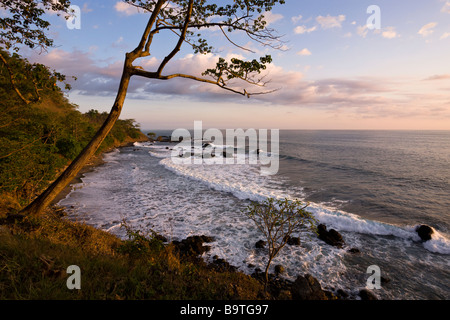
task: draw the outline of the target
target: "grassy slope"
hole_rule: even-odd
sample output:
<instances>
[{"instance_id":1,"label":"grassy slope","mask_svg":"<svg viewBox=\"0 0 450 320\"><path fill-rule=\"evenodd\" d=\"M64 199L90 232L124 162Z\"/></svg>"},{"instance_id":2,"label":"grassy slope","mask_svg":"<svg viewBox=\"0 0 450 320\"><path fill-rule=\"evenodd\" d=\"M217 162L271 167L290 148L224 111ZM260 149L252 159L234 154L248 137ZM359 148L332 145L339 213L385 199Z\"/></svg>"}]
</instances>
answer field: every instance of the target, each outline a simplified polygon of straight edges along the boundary
<instances>
[{"instance_id":1,"label":"grassy slope","mask_svg":"<svg viewBox=\"0 0 450 320\"><path fill-rule=\"evenodd\" d=\"M108 233L80 223L74 223L62 218L53 210L48 210L47 214L39 218L26 218L22 221L2 220L0 227L0 299L56 299L60 300L71 299L155 299L176 300L191 299L200 300L257 299L262 297L263 287L257 280L241 273L215 271L197 259L189 259L183 260L176 254L172 245L163 245L160 241L150 237L126 240L121 240ZM81 290L69 290L66 285L67 277L66 270L69 265L78 265L81 269Z\"/></svg>"}]
</instances>

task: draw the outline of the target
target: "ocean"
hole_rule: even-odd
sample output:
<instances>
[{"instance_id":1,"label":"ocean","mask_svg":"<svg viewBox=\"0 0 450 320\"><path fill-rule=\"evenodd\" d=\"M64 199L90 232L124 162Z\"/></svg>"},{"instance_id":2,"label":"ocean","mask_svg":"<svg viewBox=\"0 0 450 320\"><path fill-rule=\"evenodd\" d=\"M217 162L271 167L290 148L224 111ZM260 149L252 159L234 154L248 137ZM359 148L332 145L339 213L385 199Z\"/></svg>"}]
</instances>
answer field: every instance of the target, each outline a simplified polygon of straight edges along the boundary
<instances>
[{"instance_id":1,"label":"ocean","mask_svg":"<svg viewBox=\"0 0 450 320\"><path fill-rule=\"evenodd\" d=\"M105 164L88 173L59 204L67 208L69 219L81 221L123 237L125 233L122 222L144 232L153 230L172 240L179 240L192 235L207 235L216 238L203 258L210 261L216 254L249 275L257 268L264 269L266 258L264 251L255 248L255 243L264 238L254 225L241 211L253 201L263 201L269 197L296 199L309 203L307 208L319 222L340 232L346 243L341 249L328 245L313 234L301 234L301 246L285 246L271 266L281 264L285 269L284 277L293 281L299 275L310 274L319 280L323 288L336 292L340 288L357 300L359 290L366 287L370 266L378 266L383 280L380 289L372 289L379 299L408 300L450 299L450 131L282 131L279 135L279 169L276 175L262 175L259 163L237 161L233 164L182 164L172 160L171 156L176 143L139 143L104 155ZM414 229L423 223L434 228L432 240L422 242ZM156 131L157 135L170 135L172 131ZM351 248L357 248L360 253L349 253ZM217 143L212 144L219 149L225 147ZM256 150L246 149L247 156ZM270 154L271 150L263 150L259 152Z\"/></svg>"}]
</instances>

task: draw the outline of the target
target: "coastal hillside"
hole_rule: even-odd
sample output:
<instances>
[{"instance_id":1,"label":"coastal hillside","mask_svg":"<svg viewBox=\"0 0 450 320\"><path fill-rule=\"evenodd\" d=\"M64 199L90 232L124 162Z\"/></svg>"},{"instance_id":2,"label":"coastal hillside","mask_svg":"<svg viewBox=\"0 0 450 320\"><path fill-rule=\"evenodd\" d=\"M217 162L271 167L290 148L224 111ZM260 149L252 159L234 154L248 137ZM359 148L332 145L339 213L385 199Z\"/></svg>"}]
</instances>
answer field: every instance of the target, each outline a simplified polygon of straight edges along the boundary
<instances>
[{"instance_id":1,"label":"coastal hillside","mask_svg":"<svg viewBox=\"0 0 450 320\"><path fill-rule=\"evenodd\" d=\"M16 55L10 56L3 52L3 56L8 56L7 64L0 65L0 271L0 300L33 300L37 299L74 300L108 300L113 299L142 300L205 300L312 299L335 299L332 293L322 290L316 279L309 277L300 277L296 283L290 283L274 277L268 287L264 287L262 273L256 272L251 276L240 272L225 260L217 257L213 262L206 263L200 256L211 247L202 244L214 241L211 237L195 236L179 241L170 241L153 231L135 229L123 222L127 236L124 240L112 234L82 222L65 219L67 213L62 207L51 206L40 216L24 216L17 213L53 181L62 170L74 159L103 123L108 114L92 110L82 114L66 97L58 82L64 82L64 76L52 72L43 65L33 65ZM96 165L104 152L139 141L150 140L132 119L118 120L89 165ZM68 286L68 266L75 265L80 266L83 279L81 288L76 290ZM15 68L12 73L8 68Z\"/></svg>"},{"instance_id":2,"label":"coastal hillside","mask_svg":"<svg viewBox=\"0 0 450 320\"><path fill-rule=\"evenodd\" d=\"M78 154L89 141L107 117L107 113L94 110L84 113L77 110L77 106L68 100L63 89L65 76L50 70L44 65L30 63L16 54L10 55L2 50L2 56L7 57L7 64L0 64L0 210L4 213L9 210L18 209L26 205L56 177ZM133 119L119 120L96 153L99 154L109 149L135 141L142 141L147 139ZM66 84L65 89L71 88Z\"/></svg>"},{"instance_id":3,"label":"coastal hillside","mask_svg":"<svg viewBox=\"0 0 450 320\"><path fill-rule=\"evenodd\" d=\"M262 290L262 283L246 275L210 267L194 256L185 257L171 244L165 244L153 234L143 236L140 231L128 229L129 240L122 240L113 235L80 222L73 222L63 218L66 214L63 209L52 205L41 217L24 217L16 214L53 181L57 176L78 154L104 122L108 113L95 110L82 113L67 98L61 87L66 77L49 70L46 66L33 64L15 54L11 56L2 50L2 55L7 58L7 65L0 63L0 268L0 300L69 299L229 299L233 298L256 299ZM118 120L87 167L101 163L101 155L114 148L129 145L137 141L148 141L148 137L140 131L139 125L132 119ZM84 280L82 290L69 290L66 284L68 276L66 268L76 262L81 266Z\"/></svg>"}]
</instances>

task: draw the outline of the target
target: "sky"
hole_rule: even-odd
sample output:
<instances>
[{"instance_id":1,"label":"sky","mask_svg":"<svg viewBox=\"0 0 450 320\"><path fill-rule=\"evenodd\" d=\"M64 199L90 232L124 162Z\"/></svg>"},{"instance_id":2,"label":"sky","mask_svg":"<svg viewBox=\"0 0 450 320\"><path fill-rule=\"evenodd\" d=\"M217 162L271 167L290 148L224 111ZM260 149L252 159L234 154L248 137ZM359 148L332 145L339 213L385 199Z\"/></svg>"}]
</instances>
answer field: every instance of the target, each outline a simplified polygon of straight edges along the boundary
<instances>
[{"instance_id":1,"label":"sky","mask_svg":"<svg viewBox=\"0 0 450 320\"><path fill-rule=\"evenodd\" d=\"M165 81L133 77L124 106L121 118L133 118L146 130L192 128L195 121L202 121L204 128L306 129L355 130L450 130L450 0L318 0L302 1L286 0L286 4L277 6L270 12L265 14L269 27L277 31L283 41L282 50L261 46L240 34L230 34L231 38L236 44L251 49L253 53L234 46L224 38L220 30L212 29L204 32L216 49L208 55L195 54L187 43L167 67L166 73L181 72L199 75L208 68L214 67L219 57L230 58L234 56L250 59L270 54L274 62L266 69L267 90L278 89L273 93L246 98L209 84L203 84L187 79L176 79ZM81 7L80 29L70 29L63 18L49 12L48 18L52 25L49 31L55 46L46 52L24 51L30 61L41 62L69 76L74 76L78 79L71 82L73 88L68 94L69 99L83 112L93 109L109 111L113 105L121 74L125 54L136 48L149 17L149 13L141 11L119 0L90 1L72 0L72 4ZM172 34L162 32L156 36L151 49L151 56L138 62L144 69L152 71L172 49L176 40ZM367 10L372 5L378 6L379 12ZM368 28L372 24L377 28Z\"/></svg>"}]
</instances>

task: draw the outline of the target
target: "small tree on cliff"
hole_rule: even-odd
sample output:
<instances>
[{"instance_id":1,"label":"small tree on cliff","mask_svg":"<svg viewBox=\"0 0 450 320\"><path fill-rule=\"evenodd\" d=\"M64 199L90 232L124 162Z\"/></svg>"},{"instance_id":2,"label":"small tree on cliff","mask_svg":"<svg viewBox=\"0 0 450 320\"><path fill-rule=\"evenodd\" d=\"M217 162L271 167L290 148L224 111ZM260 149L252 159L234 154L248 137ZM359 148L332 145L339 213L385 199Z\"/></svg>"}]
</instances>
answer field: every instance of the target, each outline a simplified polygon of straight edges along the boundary
<instances>
[{"instance_id":1,"label":"small tree on cliff","mask_svg":"<svg viewBox=\"0 0 450 320\"><path fill-rule=\"evenodd\" d=\"M196 54L204 54L213 50L206 39L202 38L201 31L209 28L216 28L221 31L224 38L237 47L245 49L231 40L230 33L237 32L247 35L251 40L266 46L276 48L280 46L280 40L268 26L264 16L264 12L270 12L275 5L284 3L284 0L224 0L218 1L196 0L124 0L129 4L144 10L149 13L149 19L138 45L133 51L126 53L121 80L116 98L108 117L91 141L65 171L47 189L22 211L25 214L37 214L50 204L53 200L74 177L95 152L107 135L120 115L131 77L135 76L166 81L175 78L182 78L211 84L228 91L250 97L255 94L269 93L269 91L252 92L241 86L237 88L230 83L235 80L241 80L244 84L262 87L266 84L260 74L272 60L270 55L249 61L234 58L228 61L220 57L215 68L206 70L201 77L184 73L164 74L164 69L180 50L181 46L185 43L191 46ZM172 49L155 70L149 71L133 64L136 60L150 56L154 38L165 32L173 33L178 36L178 40Z\"/></svg>"},{"instance_id":2,"label":"small tree on cliff","mask_svg":"<svg viewBox=\"0 0 450 320\"><path fill-rule=\"evenodd\" d=\"M312 214L305 210L307 206L297 200L279 199L270 198L262 203L254 202L243 211L247 217L254 221L257 228L264 236L267 242L268 250L268 258L265 270L265 280L266 290L269 280L268 274L270 266L273 260L288 242L294 232L300 232L304 229L316 232L316 221Z\"/></svg>"}]
</instances>

